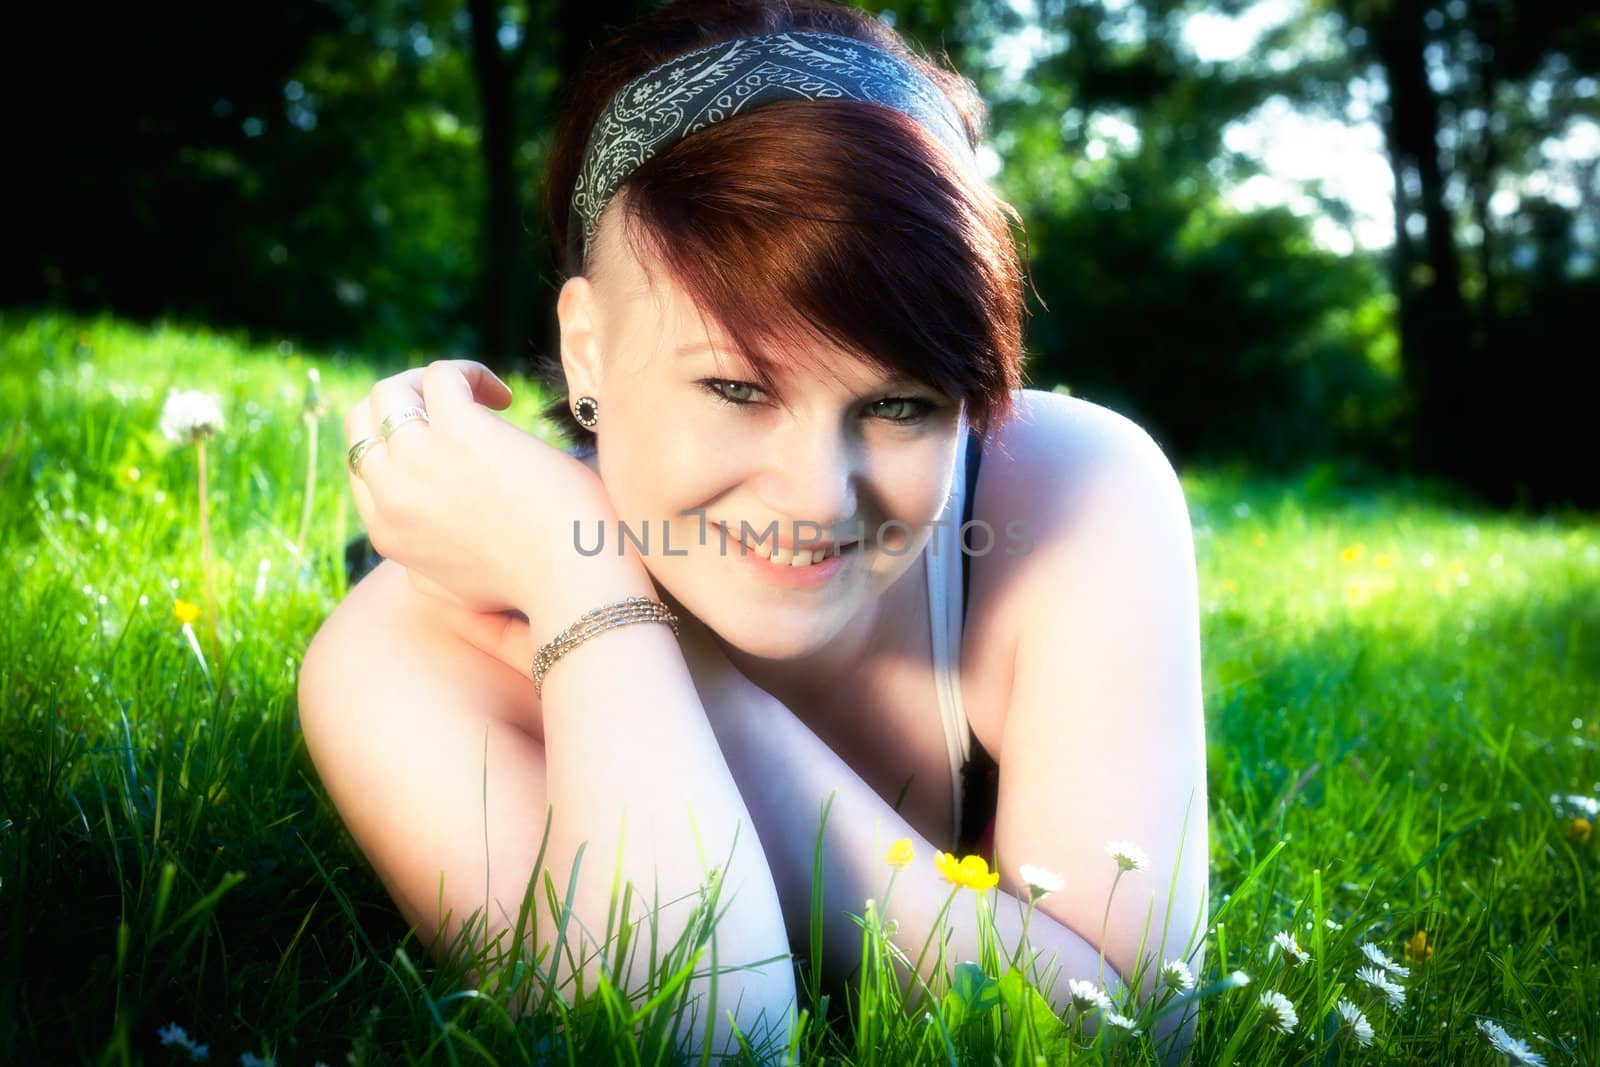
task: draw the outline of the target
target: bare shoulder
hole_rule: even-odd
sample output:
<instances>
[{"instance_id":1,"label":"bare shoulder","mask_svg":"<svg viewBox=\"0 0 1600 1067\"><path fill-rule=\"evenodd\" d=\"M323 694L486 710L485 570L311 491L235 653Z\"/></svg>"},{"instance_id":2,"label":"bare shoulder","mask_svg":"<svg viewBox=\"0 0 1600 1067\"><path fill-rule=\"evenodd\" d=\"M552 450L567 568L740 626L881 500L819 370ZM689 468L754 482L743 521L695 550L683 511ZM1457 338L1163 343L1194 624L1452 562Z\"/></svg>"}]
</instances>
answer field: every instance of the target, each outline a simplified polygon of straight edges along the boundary
<instances>
[{"instance_id":1,"label":"bare shoulder","mask_svg":"<svg viewBox=\"0 0 1600 1067\"><path fill-rule=\"evenodd\" d=\"M982 519L994 532L994 550L981 555L975 542L970 577L972 599L962 649L973 694L969 699L974 725L987 749L991 730L998 745L1009 697L1009 685L1020 635L1040 611L1058 610L1064 556L1073 556L1072 566L1091 566L1103 547L1094 531L1107 529L1114 508L1183 509L1182 496L1174 470L1154 438L1137 423L1114 410L1074 396L1024 388L1017 393L1014 414L998 427L985 447L973 507L974 519Z\"/></svg>"},{"instance_id":2,"label":"bare shoulder","mask_svg":"<svg viewBox=\"0 0 1600 1067\"><path fill-rule=\"evenodd\" d=\"M1018 390L1015 413L998 428L993 444L986 447L980 476L991 483L974 504L1035 501L1046 506L1055 494L1039 492L1044 487L1066 487L1096 475L1137 476L1139 465L1171 468L1153 437L1133 420L1107 407L1074 396L1033 389Z\"/></svg>"}]
</instances>

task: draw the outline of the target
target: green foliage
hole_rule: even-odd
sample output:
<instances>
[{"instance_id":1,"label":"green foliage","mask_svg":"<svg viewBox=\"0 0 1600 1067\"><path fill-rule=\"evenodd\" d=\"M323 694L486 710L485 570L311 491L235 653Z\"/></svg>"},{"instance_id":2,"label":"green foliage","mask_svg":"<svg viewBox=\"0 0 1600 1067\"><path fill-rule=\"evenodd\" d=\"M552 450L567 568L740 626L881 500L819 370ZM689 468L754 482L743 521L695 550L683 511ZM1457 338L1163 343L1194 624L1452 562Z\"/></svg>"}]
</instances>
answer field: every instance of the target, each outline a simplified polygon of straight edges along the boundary
<instances>
[{"instance_id":1,"label":"green foliage","mask_svg":"<svg viewBox=\"0 0 1600 1067\"><path fill-rule=\"evenodd\" d=\"M343 475L338 413L391 369L279 351L200 329L135 329L115 320L0 316L0 564L11 577L0 655L0 1060L184 1062L158 1035L174 1021L225 1063L247 1050L280 1063L567 1062L667 1053L663 1018L707 931L667 954L654 991L593 990L577 1005L548 998L548 1012L514 1020L507 999L538 989L552 956L503 960L483 987L466 985L464 959L429 960L343 826L305 753L293 702L299 662L312 633L345 592L341 548L355 525ZM1492 1019L1554 1063L1594 1061L1600 1046L1590 1007L1600 994L1599 843L1555 796L1600 794L1600 527L1590 518L1525 520L1475 512L1421 484L1350 490L1322 466L1290 480L1256 481L1193 469L1183 472L1200 574L1213 859L1195 1063L1473 1063L1483 1056L1474 1021ZM872 978L848 1009L871 1041L829 1028L826 995L813 984L789 1062L1008 1063L1025 1048L1060 1063L1154 1062L1149 1037L1053 1016L1039 986L1006 963L1018 946L996 945L979 961L945 961L913 1016L900 1011L887 962L918 948L890 942L878 907L828 901L861 917ZM168 388L204 388L220 395L228 426L212 443L212 523L218 558L223 658L208 675L172 609L201 589L192 457L154 430ZM291 557L305 470L304 371L319 366L332 409L323 432L310 552ZM1399 1008L1357 977L1366 941L1410 969ZM1265 1030L1258 996L1269 988L1290 998L1301 1021L1287 1036ZM1333 1009L1345 997L1362 1007L1378 1035L1362 1050ZM1311 961L1294 967L1272 943L1277 932L1293 933ZM563 906L548 876L527 900ZM540 405L525 395L506 415L523 419Z\"/></svg>"}]
</instances>

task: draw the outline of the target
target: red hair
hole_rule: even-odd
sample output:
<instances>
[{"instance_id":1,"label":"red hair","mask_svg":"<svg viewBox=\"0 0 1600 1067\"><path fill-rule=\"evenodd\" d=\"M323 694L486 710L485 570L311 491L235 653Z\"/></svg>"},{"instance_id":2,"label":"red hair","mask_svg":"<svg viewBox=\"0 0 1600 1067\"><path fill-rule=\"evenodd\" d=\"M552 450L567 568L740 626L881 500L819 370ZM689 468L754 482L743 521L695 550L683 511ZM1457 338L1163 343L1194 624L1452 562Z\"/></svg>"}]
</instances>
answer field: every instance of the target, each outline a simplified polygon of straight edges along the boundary
<instances>
[{"instance_id":1,"label":"red hair","mask_svg":"<svg viewBox=\"0 0 1600 1067\"><path fill-rule=\"evenodd\" d=\"M619 230L646 271L660 263L749 364L761 389L775 394L778 352L802 360L807 346L823 340L890 374L920 381L967 406L968 421L984 436L1009 412L1022 381L1023 275L1009 223L1018 214L914 119L887 106L843 99L770 103L713 124L671 144L630 173L602 217L622 211ZM674 0L649 12L593 51L567 92L553 135L543 186L548 230L563 261L567 256L570 199L590 131L615 92L637 75L678 55L725 40L787 30L812 30L856 38L891 53L919 70L952 101L975 147L987 121L987 110L968 79L912 51L890 27L864 12L825 0ZM591 444L595 435L571 415L558 352L541 359L538 371L558 396L544 411L571 442ZM567 276L593 272L594 248L588 264L564 261Z\"/></svg>"}]
</instances>

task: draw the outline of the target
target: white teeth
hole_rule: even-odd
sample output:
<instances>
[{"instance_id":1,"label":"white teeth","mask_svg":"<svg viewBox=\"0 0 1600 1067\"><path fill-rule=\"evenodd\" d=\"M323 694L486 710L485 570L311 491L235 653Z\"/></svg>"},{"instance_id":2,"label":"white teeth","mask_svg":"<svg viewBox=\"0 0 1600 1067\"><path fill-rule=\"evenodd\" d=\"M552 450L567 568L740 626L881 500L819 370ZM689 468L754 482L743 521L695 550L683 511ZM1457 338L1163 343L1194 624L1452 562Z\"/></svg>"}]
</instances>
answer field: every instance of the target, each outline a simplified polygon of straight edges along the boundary
<instances>
[{"instance_id":1,"label":"white teeth","mask_svg":"<svg viewBox=\"0 0 1600 1067\"><path fill-rule=\"evenodd\" d=\"M839 554L838 546L802 550L793 552L775 544L771 539L751 543L735 541L745 545L744 550L760 556L778 565L801 567L821 562Z\"/></svg>"}]
</instances>

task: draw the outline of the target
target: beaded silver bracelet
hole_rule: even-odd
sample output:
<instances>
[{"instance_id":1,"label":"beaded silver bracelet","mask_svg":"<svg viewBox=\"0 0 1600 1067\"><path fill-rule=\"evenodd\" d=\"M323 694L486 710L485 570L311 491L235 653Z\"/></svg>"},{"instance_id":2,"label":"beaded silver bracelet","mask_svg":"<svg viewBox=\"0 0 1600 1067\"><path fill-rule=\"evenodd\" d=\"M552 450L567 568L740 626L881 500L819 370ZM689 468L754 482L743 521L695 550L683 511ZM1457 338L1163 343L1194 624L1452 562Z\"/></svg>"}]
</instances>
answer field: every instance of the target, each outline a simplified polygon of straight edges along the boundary
<instances>
[{"instance_id":1,"label":"beaded silver bracelet","mask_svg":"<svg viewBox=\"0 0 1600 1067\"><path fill-rule=\"evenodd\" d=\"M533 677L537 694L542 697L542 680L552 665L564 655L599 633L620 626L640 622L661 621L669 624L675 635L679 634L678 619L663 601L644 596L633 596L611 604L589 611L540 648L533 661Z\"/></svg>"}]
</instances>

